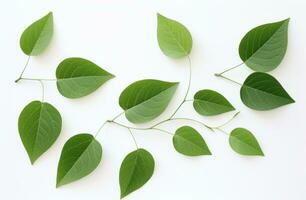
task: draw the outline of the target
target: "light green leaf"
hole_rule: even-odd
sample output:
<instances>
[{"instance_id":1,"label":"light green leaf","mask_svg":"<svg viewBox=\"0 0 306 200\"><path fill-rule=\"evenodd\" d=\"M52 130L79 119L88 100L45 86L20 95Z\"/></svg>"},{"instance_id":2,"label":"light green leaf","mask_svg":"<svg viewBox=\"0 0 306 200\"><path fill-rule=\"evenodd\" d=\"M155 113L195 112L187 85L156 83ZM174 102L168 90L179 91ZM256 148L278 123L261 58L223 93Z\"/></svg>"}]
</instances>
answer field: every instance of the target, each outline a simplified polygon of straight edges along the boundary
<instances>
[{"instance_id":1,"label":"light green leaf","mask_svg":"<svg viewBox=\"0 0 306 200\"><path fill-rule=\"evenodd\" d=\"M20 46L22 50L25 54L30 56L34 56L38 55L44 51L50 42L53 34L53 16L52 12L49 12L48 14L32 24L23 32L21 37L20 40Z\"/></svg>"},{"instance_id":2,"label":"light green leaf","mask_svg":"<svg viewBox=\"0 0 306 200\"><path fill-rule=\"evenodd\" d=\"M144 149L137 149L137 150L130 153L125 157L121 165L120 170L119 178L121 194L121 198L123 198L141 187L152 177L154 170L154 165L155 165L153 156L150 153Z\"/></svg>"},{"instance_id":3,"label":"light green leaf","mask_svg":"<svg viewBox=\"0 0 306 200\"><path fill-rule=\"evenodd\" d=\"M176 150L180 153L189 156L212 155L206 143L200 134L193 128L189 126L183 126L176 130L176 132L173 138L173 144Z\"/></svg>"},{"instance_id":4,"label":"light green leaf","mask_svg":"<svg viewBox=\"0 0 306 200\"><path fill-rule=\"evenodd\" d=\"M262 25L255 28L248 32L241 41L239 48L239 53L241 58L245 63L249 67L255 71L266 72L270 71L276 68L281 62L286 52L287 47L288 33L288 29L289 19L287 19L279 22Z\"/></svg>"},{"instance_id":5,"label":"light green leaf","mask_svg":"<svg viewBox=\"0 0 306 200\"><path fill-rule=\"evenodd\" d=\"M184 57L190 54L192 47L192 38L190 33L186 27L180 23L178 22L165 17L159 14L157 14L158 23L157 34L157 35L159 46L163 53L167 56L174 58L179 58Z\"/></svg>"},{"instance_id":6,"label":"light green leaf","mask_svg":"<svg viewBox=\"0 0 306 200\"><path fill-rule=\"evenodd\" d=\"M62 150L58 166L57 173L56 188L61 186L72 182L80 179L86 176L96 169L99 164L101 160L102 154L102 148L99 142L90 134L83 133L74 136L69 139L65 144Z\"/></svg>"},{"instance_id":7,"label":"light green leaf","mask_svg":"<svg viewBox=\"0 0 306 200\"><path fill-rule=\"evenodd\" d=\"M26 106L22 111L19 117L18 122L18 127L20 136L23 144L27 152L32 164L46 151L51 147L58 137L61 131L62 123L61 115L51 104L44 102L37 101L33 101Z\"/></svg>"},{"instance_id":8,"label":"light green leaf","mask_svg":"<svg viewBox=\"0 0 306 200\"><path fill-rule=\"evenodd\" d=\"M278 81L272 76L268 74L260 72L255 72L248 76L241 88L240 93L241 99L245 105L252 109L257 110L269 110L288 104L295 102L284 89Z\"/></svg>"},{"instance_id":9,"label":"light green leaf","mask_svg":"<svg viewBox=\"0 0 306 200\"><path fill-rule=\"evenodd\" d=\"M120 107L125 111L125 115L128 120L133 123L143 123L152 120L157 117L165 110L173 96L177 88L178 84L177 82L166 82L158 80L146 79L148 80L143 80L137 81L128 86L121 94L119 100Z\"/></svg>"},{"instance_id":10,"label":"light green leaf","mask_svg":"<svg viewBox=\"0 0 306 200\"><path fill-rule=\"evenodd\" d=\"M211 116L220 114L235 110L235 109L232 105L224 96L219 93L215 91L206 89L207 90L201 90L197 92L194 96L193 106L196 111L201 115L207 116Z\"/></svg>"},{"instance_id":11,"label":"light green leaf","mask_svg":"<svg viewBox=\"0 0 306 200\"><path fill-rule=\"evenodd\" d=\"M231 133L229 139L229 143L232 149L239 154L243 155L252 156L264 156L264 155L258 142L252 133L246 129L242 128L235 128Z\"/></svg>"},{"instance_id":12,"label":"light green leaf","mask_svg":"<svg viewBox=\"0 0 306 200\"><path fill-rule=\"evenodd\" d=\"M79 98L88 95L96 90L107 81L114 77L114 76L101 68L94 63L88 60L81 58L67 58L61 62L57 68L56 72L57 82L57 87L60 93L64 96L68 98Z\"/></svg>"}]
</instances>

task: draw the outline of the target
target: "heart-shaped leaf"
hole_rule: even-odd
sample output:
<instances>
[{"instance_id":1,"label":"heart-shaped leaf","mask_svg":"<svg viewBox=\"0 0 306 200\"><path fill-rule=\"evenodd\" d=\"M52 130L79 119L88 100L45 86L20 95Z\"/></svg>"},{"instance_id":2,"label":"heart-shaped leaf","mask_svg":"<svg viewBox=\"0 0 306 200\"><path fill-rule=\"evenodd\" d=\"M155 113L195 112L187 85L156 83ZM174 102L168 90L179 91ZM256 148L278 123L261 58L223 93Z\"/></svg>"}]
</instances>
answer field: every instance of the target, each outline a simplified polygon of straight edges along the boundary
<instances>
[{"instance_id":1,"label":"heart-shaped leaf","mask_svg":"<svg viewBox=\"0 0 306 200\"><path fill-rule=\"evenodd\" d=\"M173 144L176 150L180 153L189 156L212 155L206 143L200 134L193 128L189 126L183 126L176 130L176 132L174 136L173 137Z\"/></svg>"},{"instance_id":2,"label":"heart-shaped leaf","mask_svg":"<svg viewBox=\"0 0 306 200\"><path fill-rule=\"evenodd\" d=\"M83 133L74 136L69 139L65 144L62 150L58 166L57 173L56 187L58 187L72 182L80 179L86 176L96 169L99 164L101 160L102 154L102 148L99 142L90 134Z\"/></svg>"},{"instance_id":3,"label":"heart-shaped leaf","mask_svg":"<svg viewBox=\"0 0 306 200\"><path fill-rule=\"evenodd\" d=\"M229 139L229 143L232 149L239 154L243 155L252 156L264 156L264 155L258 142L252 133L246 129L242 128L235 128L231 133Z\"/></svg>"},{"instance_id":4,"label":"heart-shaped leaf","mask_svg":"<svg viewBox=\"0 0 306 200\"><path fill-rule=\"evenodd\" d=\"M157 117L165 110L173 96L177 88L178 84L177 82L166 82L158 80L146 79L148 80L141 80L133 83L126 88L121 94L119 100L120 107L125 111L125 115L128 120L133 123L142 123L147 122Z\"/></svg>"},{"instance_id":5,"label":"heart-shaped leaf","mask_svg":"<svg viewBox=\"0 0 306 200\"><path fill-rule=\"evenodd\" d=\"M192 38L190 33L186 27L180 23L178 22L165 17L159 14L157 14L158 23L157 34L157 35L159 46L163 53L167 56L174 58L180 58L189 55L191 51L192 47Z\"/></svg>"},{"instance_id":6,"label":"heart-shaped leaf","mask_svg":"<svg viewBox=\"0 0 306 200\"><path fill-rule=\"evenodd\" d=\"M287 19L282 21L274 23L265 24L257 27L248 32L241 41L239 48L239 54L241 58L245 63L249 67L255 71L266 72L270 71L276 68L281 62L286 52L287 47L288 33L288 29L289 19Z\"/></svg>"},{"instance_id":7,"label":"heart-shaped leaf","mask_svg":"<svg viewBox=\"0 0 306 200\"><path fill-rule=\"evenodd\" d=\"M275 78L268 74L260 72L255 72L248 76L241 88L240 93L241 99L245 105L252 109L257 110L269 110L288 104L295 102L284 89L281 85Z\"/></svg>"},{"instance_id":8,"label":"heart-shaped leaf","mask_svg":"<svg viewBox=\"0 0 306 200\"><path fill-rule=\"evenodd\" d=\"M30 56L34 56L38 55L44 51L50 42L53 34L53 16L52 12L49 12L48 14L32 24L23 32L21 37L20 40L20 46L22 50L25 54Z\"/></svg>"},{"instance_id":9,"label":"heart-shaped leaf","mask_svg":"<svg viewBox=\"0 0 306 200\"><path fill-rule=\"evenodd\" d=\"M51 104L44 102L37 101L33 101L26 106L22 111L19 117L18 124L19 133L23 144L33 165L37 158L41 156L44 152L48 150L58 137L61 131L62 121L60 113Z\"/></svg>"},{"instance_id":10,"label":"heart-shaped leaf","mask_svg":"<svg viewBox=\"0 0 306 200\"><path fill-rule=\"evenodd\" d=\"M121 165L120 170L119 178L121 194L121 198L123 198L141 187L152 177L154 170L154 166L155 164L153 156L147 151L144 149L137 149L137 150L130 153L125 157Z\"/></svg>"},{"instance_id":11,"label":"heart-shaped leaf","mask_svg":"<svg viewBox=\"0 0 306 200\"><path fill-rule=\"evenodd\" d=\"M114 77L114 76L101 68L94 63L88 60L81 58L67 58L61 62L57 68L56 72L57 82L57 87L60 93L64 96L68 98L79 98L87 95L93 92L99 88L103 84L110 79Z\"/></svg>"},{"instance_id":12,"label":"heart-shaped leaf","mask_svg":"<svg viewBox=\"0 0 306 200\"><path fill-rule=\"evenodd\" d=\"M194 96L194 100L193 105L194 109L201 115L207 116L211 116L216 115L235 110L235 109L232 105L224 96L219 93L215 91L206 89L207 90L201 90L197 92Z\"/></svg>"}]
</instances>

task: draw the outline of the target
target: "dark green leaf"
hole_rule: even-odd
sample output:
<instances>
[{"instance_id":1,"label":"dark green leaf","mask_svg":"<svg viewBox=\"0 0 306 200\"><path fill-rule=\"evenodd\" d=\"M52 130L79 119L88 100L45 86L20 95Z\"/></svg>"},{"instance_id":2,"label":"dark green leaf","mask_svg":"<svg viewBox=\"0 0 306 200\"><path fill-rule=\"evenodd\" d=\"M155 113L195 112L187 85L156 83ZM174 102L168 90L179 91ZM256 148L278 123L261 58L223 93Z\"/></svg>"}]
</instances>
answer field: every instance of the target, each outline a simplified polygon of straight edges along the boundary
<instances>
[{"instance_id":1,"label":"dark green leaf","mask_svg":"<svg viewBox=\"0 0 306 200\"><path fill-rule=\"evenodd\" d=\"M157 14L158 22L157 35L159 46L163 53L167 56L174 58L180 58L189 55L191 51L192 47L192 38L190 33L186 27L180 23L178 22L165 17L159 14Z\"/></svg>"},{"instance_id":2,"label":"dark green leaf","mask_svg":"<svg viewBox=\"0 0 306 200\"><path fill-rule=\"evenodd\" d=\"M242 100L245 105L252 109L257 110L268 110L272 109L288 104L295 102L288 94L281 85L275 78L268 74L260 72L256 72L247 77L247 78L243 84L240 91L240 95Z\"/></svg>"},{"instance_id":3,"label":"dark green leaf","mask_svg":"<svg viewBox=\"0 0 306 200\"><path fill-rule=\"evenodd\" d=\"M141 80L133 83L126 88L121 94L119 99L119 103L121 107L125 112L126 117L130 122L135 123L140 123L147 122L157 117L165 110L177 88L178 84L177 82L166 82L158 80L146 79L148 80Z\"/></svg>"},{"instance_id":4,"label":"dark green leaf","mask_svg":"<svg viewBox=\"0 0 306 200\"><path fill-rule=\"evenodd\" d=\"M44 102L37 101L33 101L26 106L22 111L19 117L18 124L19 133L24 146L33 165L37 158L41 156L44 152L48 150L58 137L61 131L62 121L60 113L51 104Z\"/></svg>"},{"instance_id":5,"label":"dark green leaf","mask_svg":"<svg viewBox=\"0 0 306 200\"><path fill-rule=\"evenodd\" d=\"M57 68L56 72L57 82L57 87L60 93L64 96L68 98L79 98L87 95L93 92L99 88L103 84L110 79L114 77L114 76L101 68L92 62L88 60L81 58L67 58L61 62Z\"/></svg>"},{"instance_id":6,"label":"dark green leaf","mask_svg":"<svg viewBox=\"0 0 306 200\"><path fill-rule=\"evenodd\" d=\"M260 144L259 146L258 142L252 133L246 129L242 128L235 128L231 133L229 139L229 143L232 149L239 154L244 155L253 156L257 155L258 156L264 156L264 154L261 149Z\"/></svg>"},{"instance_id":7,"label":"dark green leaf","mask_svg":"<svg viewBox=\"0 0 306 200\"><path fill-rule=\"evenodd\" d=\"M119 178L121 193L121 198L123 198L141 187L152 177L154 170L154 165L155 165L153 156L147 151L144 149L137 149L137 150L130 153L125 157L121 165L120 170Z\"/></svg>"},{"instance_id":8,"label":"dark green leaf","mask_svg":"<svg viewBox=\"0 0 306 200\"><path fill-rule=\"evenodd\" d=\"M48 14L32 24L23 32L21 37L20 40L20 46L23 52L29 56L33 56L38 55L44 51L50 42L53 34L53 16L52 12L49 12Z\"/></svg>"},{"instance_id":9,"label":"dark green leaf","mask_svg":"<svg viewBox=\"0 0 306 200\"><path fill-rule=\"evenodd\" d=\"M202 90L197 92L194 96L194 100L193 105L194 109L200 114L206 116L211 116L216 115L235 110L235 109L229 101L222 95L215 91L206 89L207 90Z\"/></svg>"},{"instance_id":10,"label":"dark green leaf","mask_svg":"<svg viewBox=\"0 0 306 200\"><path fill-rule=\"evenodd\" d=\"M180 153L189 156L212 155L206 143L202 137L196 130L189 126L183 126L176 130L176 132L173 138L173 144L176 150Z\"/></svg>"},{"instance_id":11,"label":"dark green leaf","mask_svg":"<svg viewBox=\"0 0 306 200\"><path fill-rule=\"evenodd\" d=\"M99 142L90 134L83 133L74 136L69 139L65 144L62 150L58 166L57 172L57 176L56 187L58 187L72 182L80 179L86 176L96 169L99 164L101 160L102 154L102 148Z\"/></svg>"},{"instance_id":12,"label":"dark green leaf","mask_svg":"<svg viewBox=\"0 0 306 200\"><path fill-rule=\"evenodd\" d=\"M286 52L287 47L288 33L288 27L289 19L287 19L282 21L274 23L267 24L259 26L253 29L246 34L242 40L239 47L239 53L241 58L245 63L249 67L255 71L266 72L270 71L276 68L281 62Z\"/></svg>"}]
</instances>

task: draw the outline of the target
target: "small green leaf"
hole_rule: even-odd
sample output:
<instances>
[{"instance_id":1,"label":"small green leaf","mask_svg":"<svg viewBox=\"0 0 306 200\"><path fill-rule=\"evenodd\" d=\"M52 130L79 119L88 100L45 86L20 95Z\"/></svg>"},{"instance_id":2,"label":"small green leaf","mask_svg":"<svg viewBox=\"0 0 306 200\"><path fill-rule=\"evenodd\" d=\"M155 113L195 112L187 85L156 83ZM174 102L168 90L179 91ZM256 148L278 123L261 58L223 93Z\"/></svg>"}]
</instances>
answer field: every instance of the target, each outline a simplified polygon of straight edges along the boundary
<instances>
[{"instance_id":1,"label":"small green leaf","mask_svg":"<svg viewBox=\"0 0 306 200\"><path fill-rule=\"evenodd\" d=\"M241 58L247 66L255 71L266 72L270 71L276 68L281 62L286 52L287 47L288 33L288 29L289 19L287 19L279 22L262 25L255 28L248 32L241 41L239 48L239 53Z\"/></svg>"},{"instance_id":2,"label":"small green leaf","mask_svg":"<svg viewBox=\"0 0 306 200\"><path fill-rule=\"evenodd\" d=\"M44 51L50 42L53 34L53 16L52 12L49 12L48 14L32 24L23 32L21 37L20 40L20 46L22 50L25 54L30 56L34 56L38 55Z\"/></svg>"},{"instance_id":3,"label":"small green leaf","mask_svg":"<svg viewBox=\"0 0 306 200\"><path fill-rule=\"evenodd\" d=\"M68 98L79 98L88 95L96 90L107 81L114 77L114 76L101 68L94 63L88 60L81 58L67 58L61 62L57 68L56 72L57 82L57 87L60 93L64 96Z\"/></svg>"},{"instance_id":4,"label":"small green leaf","mask_svg":"<svg viewBox=\"0 0 306 200\"><path fill-rule=\"evenodd\" d=\"M166 82L158 80L146 79L148 80L143 80L137 81L128 86L121 94L119 98L119 103L121 108L125 111L125 115L128 120L133 123L143 123L152 120L157 117L165 110L173 96L177 88L178 84L177 82Z\"/></svg>"},{"instance_id":5,"label":"small green leaf","mask_svg":"<svg viewBox=\"0 0 306 200\"><path fill-rule=\"evenodd\" d=\"M239 154L243 155L252 156L264 156L264 155L258 142L252 133L246 129L242 128L235 128L231 133L229 139L229 143L232 149Z\"/></svg>"},{"instance_id":6,"label":"small green leaf","mask_svg":"<svg viewBox=\"0 0 306 200\"><path fill-rule=\"evenodd\" d=\"M180 153L189 156L212 155L206 143L200 134L193 128L189 126L183 126L176 130L176 132L174 136L173 137L173 144L176 150Z\"/></svg>"},{"instance_id":7,"label":"small green leaf","mask_svg":"<svg viewBox=\"0 0 306 200\"><path fill-rule=\"evenodd\" d=\"M278 81L272 76L268 74L260 72L255 72L248 76L241 88L240 93L241 99L245 105L252 109L257 110L269 110L288 104L295 102L284 89Z\"/></svg>"},{"instance_id":8,"label":"small green leaf","mask_svg":"<svg viewBox=\"0 0 306 200\"><path fill-rule=\"evenodd\" d=\"M211 116L220 114L235 110L235 109L232 105L224 96L219 93L215 91L206 89L207 90L201 90L197 92L194 96L194 100L193 105L194 109L201 115L207 116Z\"/></svg>"},{"instance_id":9,"label":"small green leaf","mask_svg":"<svg viewBox=\"0 0 306 200\"><path fill-rule=\"evenodd\" d=\"M41 156L44 152L48 150L56 140L61 132L62 122L61 116L59 112L51 104L44 102L37 101L33 101L26 106L22 111L19 117L18 122L18 127L20 136L23 144L33 165L37 158Z\"/></svg>"},{"instance_id":10,"label":"small green leaf","mask_svg":"<svg viewBox=\"0 0 306 200\"><path fill-rule=\"evenodd\" d=\"M157 14L158 22L157 35L159 46L163 53L167 56L174 58L179 58L184 57L190 54L192 47L192 38L190 33L186 27L180 23L178 22L165 17L159 14Z\"/></svg>"},{"instance_id":11,"label":"small green leaf","mask_svg":"<svg viewBox=\"0 0 306 200\"><path fill-rule=\"evenodd\" d=\"M121 194L121 198L123 198L141 187L152 177L154 170L154 165L155 165L153 156L150 153L144 149L137 149L137 150L130 153L125 157L121 165L120 170L119 178Z\"/></svg>"},{"instance_id":12,"label":"small green leaf","mask_svg":"<svg viewBox=\"0 0 306 200\"><path fill-rule=\"evenodd\" d=\"M58 165L57 173L56 188L61 186L72 182L80 179L86 176L96 169L99 164L101 160L102 154L102 148L99 142L90 134L83 133L74 136L69 139L65 144L62 150L60 158Z\"/></svg>"}]
</instances>

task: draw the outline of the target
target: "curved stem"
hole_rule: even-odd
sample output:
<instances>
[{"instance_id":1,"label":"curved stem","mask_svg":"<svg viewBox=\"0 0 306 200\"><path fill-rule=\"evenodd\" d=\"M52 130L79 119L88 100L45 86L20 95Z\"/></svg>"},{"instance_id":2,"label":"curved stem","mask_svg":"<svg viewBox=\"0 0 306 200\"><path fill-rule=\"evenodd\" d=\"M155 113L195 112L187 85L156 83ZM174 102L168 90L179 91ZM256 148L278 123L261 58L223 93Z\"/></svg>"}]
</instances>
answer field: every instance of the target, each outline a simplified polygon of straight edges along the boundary
<instances>
[{"instance_id":1,"label":"curved stem","mask_svg":"<svg viewBox=\"0 0 306 200\"><path fill-rule=\"evenodd\" d=\"M162 129L156 128L152 128L152 130L156 130L162 132L173 136L174 134L168 131Z\"/></svg>"},{"instance_id":2,"label":"curved stem","mask_svg":"<svg viewBox=\"0 0 306 200\"><path fill-rule=\"evenodd\" d=\"M233 121L234 118L240 114L240 111L239 111L233 115L232 118L231 118L226 122L220 125L215 127L210 127L214 129L218 129L223 127L230 123L232 121Z\"/></svg>"},{"instance_id":3,"label":"curved stem","mask_svg":"<svg viewBox=\"0 0 306 200\"><path fill-rule=\"evenodd\" d=\"M44 102L44 85L42 81L39 81L41 85L42 89L42 100L40 101Z\"/></svg>"},{"instance_id":4,"label":"curved stem","mask_svg":"<svg viewBox=\"0 0 306 200\"><path fill-rule=\"evenodd\" d=\"M189 56L186 58L188 58L189 66L189 73L188 84L186 92L183 100L177 108L170 117L169 119L173 118L173 117L178 111L181 107L186 101L190 88L191 84L191 78L192 74L191 65L191 60Z\"/></svg>"},{"instance_id":5,"label":"curved stem","mask_svg":"<svg viewBox=\"0 0 306 200\"><path fill-rule=\"evenodd\" d=\"M129 132L133 139L134 143L136 147L136 149L138 149L138 145L133 133L132 133L131 129L127 128Z\"/></svg>"},{"instance_id":6,"label":"curved stem","mask_svg":"<svg viewBox=\"0 0 306 200\"><path fill-rule=\"evenodd\" d=\"M194 119L188 118L172 118L172 120L184 120L194 122L201 125L201 126L205 126L203 127L207 128L213 132L214 132L214 128L200 121Z\"/></svg>"},{"instance_id":7,"label":"curved stem","mask_svg":"<svg viewBox=\"0 0 306 200\"><path fill-rule=\"evenodd\" d=\"M218 73L217 73L214 75L219 76L227 72L239 67L245 63L243 62L235 66L223 71L224 72Z\"/></svg>"},{"instance_id":8,"label":"curved stem","mask_svg":"<svg viewBox=\"0 0 306 200\"><path fill-rule=\"evenodd\" d=\"M227 132L220 128L217 128L215 129L227 135L229 135L229 133L227 133Z\"/></svg>"},{"instance_id":9,"label":"curved stem","mask_svg":"<svg viewBox=\"0 0 306 200\"><path fill-rule=\"evenodd\" d=\"M22 75L23 75L28 65L30 58L30 56L28 56L28 58L24 67L19 77L17 77L19 78L15 80L15 84L16 83L20 80L22 79Z\"/></svg>"},{"instance_id":10,"label":"curved stem","mask_svg":"<svg viewBox=\"0 0 306 200\"><path fill-rule=\"evenodd\" d=\"M111 120L109 121L114 121L118 118L123 114L125 113L123 112L122 112L117 115Z\"/></svg>"},{"instance_id":11,"label":"curved stem","mask_svg":"<svg viewBox=\"0 0 306 200\"><path fill-rule=\"evenodd\" d=\"M58 79L45 79L31 78L19 78L18 82L20 80L33 81L55 81Z\"/></svg>"},{"instance_id":12,"label":"curved stem","mask_svg":"<svg viewBox=\"0 0 306 200\"><path fill-rule=\"evenodd\" d=\"M229 78L224 76L220 74L215 74L215 76L220 77L227 80L232 82L241 86L242 84Z\"/></svg>"},{"instance_id":13,"label":"curved stem","mask_svg":"<svg viewBox=\"0 0 306 200\"><path fill-rule=\"evenodd\" d=\"M100 132L107 123L109 121L105 121L99 128L95 135L95 139L99 134Z\"/></svg>"}]
</instances>

